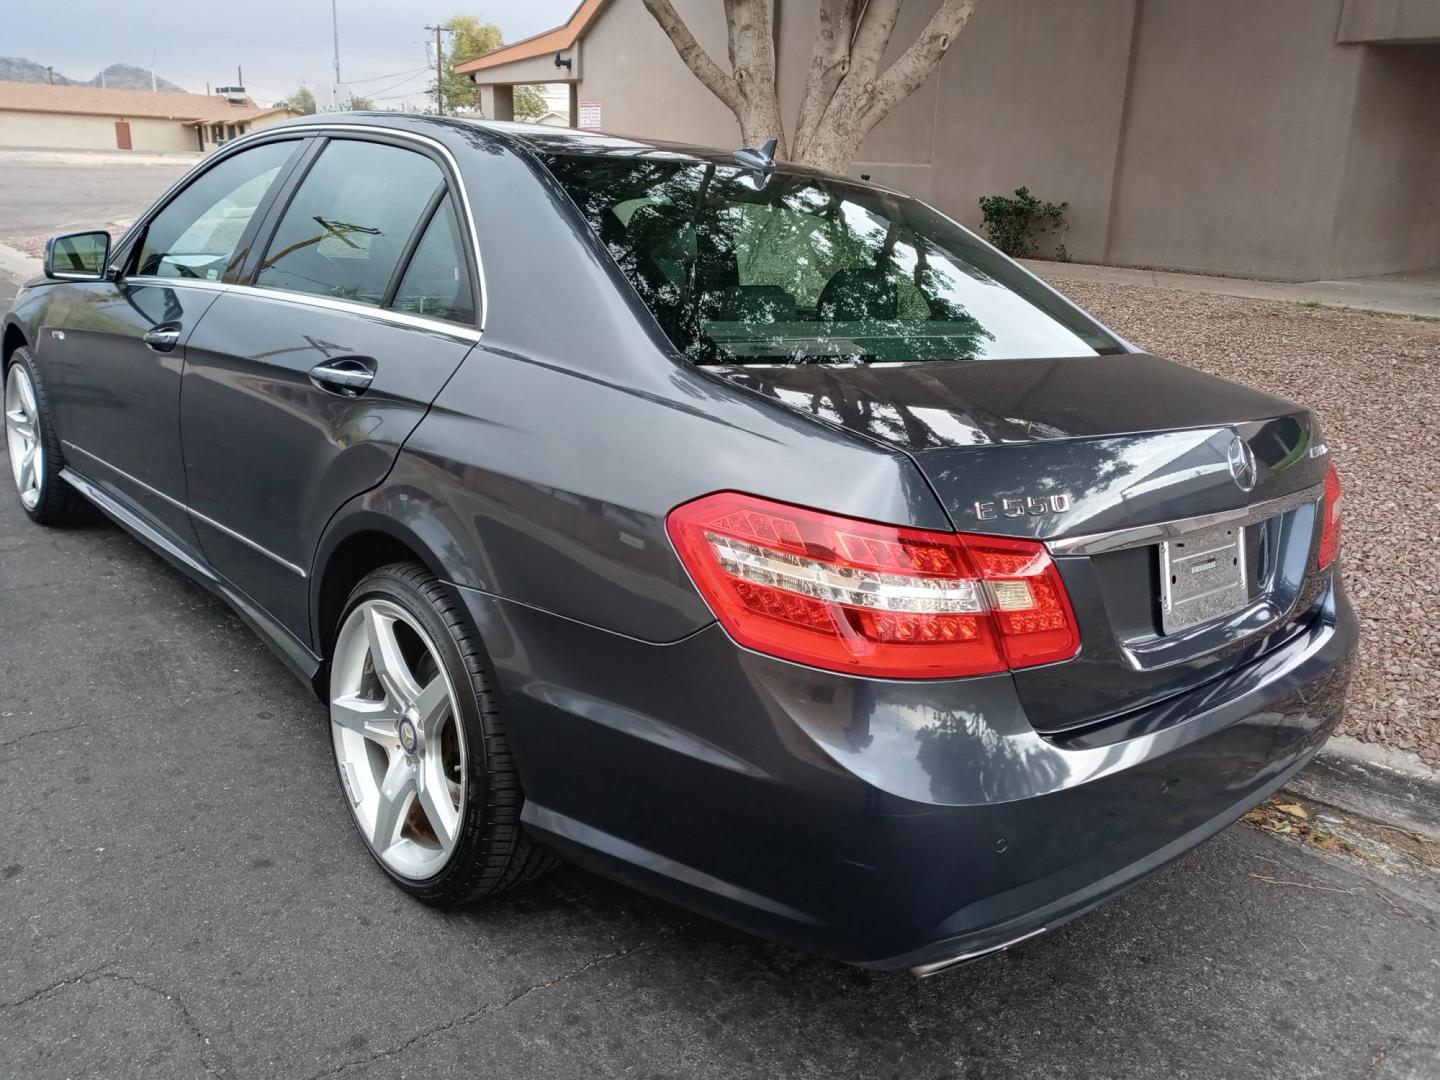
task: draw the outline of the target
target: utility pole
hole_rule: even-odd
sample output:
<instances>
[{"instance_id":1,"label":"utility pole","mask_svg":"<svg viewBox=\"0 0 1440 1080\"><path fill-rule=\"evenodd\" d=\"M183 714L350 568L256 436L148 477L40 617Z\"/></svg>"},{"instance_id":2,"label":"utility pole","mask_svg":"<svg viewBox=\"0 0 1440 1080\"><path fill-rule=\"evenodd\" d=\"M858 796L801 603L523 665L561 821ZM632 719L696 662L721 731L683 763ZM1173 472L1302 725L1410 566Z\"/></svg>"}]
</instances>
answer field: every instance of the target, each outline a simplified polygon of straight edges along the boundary
<instances>
[{"instance_id":1,"label":"utility pole","mask_svg":"<svg viewBox=\"0 0 1440 1080\"><path fill-rule=\"evenodd\" d=\"M338 36L338 0L332 0L333 60L335 81L337 88L341 82L341 75Z\"/></svg>"},{"instance_id":2,"label":"utility pole","mask_svg":"<svg viewBox=\"0 0 1440 1080\"><path fill-rule=\"evenodd\" d=\"M427 26L423 29L435 31L436 97L436 107L438 115L444 115L443 80L443 58L442 33L452 31L451 27L443 25Z\"/></svg>"}]
</instances>

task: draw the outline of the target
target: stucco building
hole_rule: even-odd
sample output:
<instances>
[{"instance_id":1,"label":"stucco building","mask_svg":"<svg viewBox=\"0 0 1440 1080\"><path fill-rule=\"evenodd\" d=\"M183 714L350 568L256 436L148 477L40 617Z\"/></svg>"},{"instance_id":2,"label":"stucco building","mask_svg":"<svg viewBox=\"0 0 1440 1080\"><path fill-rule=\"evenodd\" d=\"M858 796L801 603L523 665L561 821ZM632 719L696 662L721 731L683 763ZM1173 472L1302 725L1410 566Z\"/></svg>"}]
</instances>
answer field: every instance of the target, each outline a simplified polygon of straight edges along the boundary
<instances>
[{"instance_id":1,"label":"stucco building","mask_svg":"<svg viewBox=\"0 0 1440 1080\"><path fill-rule=\"evenodd\" d=\"M1069 201L1067 247L1076 260L1299 280L1355 276L1440 267L1440 0L984 0L933 76L871 133L852 169L930 200L968 225L979 224L978 196L1026 186L1043 199ZM611 132L728 146L739 143L738 127L730 113L695 80L639 0L585 0L565 25L458 66L487 90L485 114L504 118L513 84L568 82L572 116ZM775 0L780 105L788 123L798 110L817 22L818 0ZM724 66L727 53L722 5L714 0L674 0L700 43ZM906 0L890 46L891 60L914 39L939 0Z\"/></svg>"},{"instance_id":2,"label":"stucco building","mask_svg":"<svg viewBox=\"0 0 1440 1080\"><path fill-rule=\"evenodd\" d=\"M133 149L139 151L205 151L245 133L297 115L287 109L261 106L246 98L231 99L226 96L97 88L88 86L35 83L0 82L0 146L84 149Z\"/></svg>"}]
</instances>

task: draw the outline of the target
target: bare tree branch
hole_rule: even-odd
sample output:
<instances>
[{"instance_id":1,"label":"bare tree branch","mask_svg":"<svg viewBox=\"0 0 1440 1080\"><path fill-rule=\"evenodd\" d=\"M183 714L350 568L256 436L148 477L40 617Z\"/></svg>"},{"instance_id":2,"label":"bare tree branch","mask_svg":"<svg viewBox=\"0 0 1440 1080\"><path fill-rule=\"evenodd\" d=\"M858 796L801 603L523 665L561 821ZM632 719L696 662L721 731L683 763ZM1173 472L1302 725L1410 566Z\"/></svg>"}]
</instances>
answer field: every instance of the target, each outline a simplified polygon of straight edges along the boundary
<instances>
[{"instance_id":1,"label":"bare tree branch","mask_svg":"<svg viewBox=\"0 0 1440 1080\"><path fill-rule=\"evenodd\" d=\"M802 157L837 87L849 70L851 45L861 0L822 0L819 12L819 23L811 57L805 92L800 108L792 148L796 158Z\"/></svg>"},{"instance_id":2,"label":"bare tree branch","mask_svg":"<svg viewBox=\"0 0 1440 1080\"><path fill-rule=\"evenodd\" d=\"M681 58L700 82L740 118L743 108L743 100L736 81L720 69L694 37L669 0L643 0L645 6L670 39Z\"/></svg>"},{"instance_id":3,"label":"bare tree branch","mask_svg":"<svg viewBox=\"0 0 1440 1080\"><path fill-rule=\"evenodd\" d=\"M963 29L980 0L945 0L916 40L877 81L864 121L864 134L870 130L901 101L912 93L929 78L954 39Z\"/></svg>"},{"instance_id":4,"label":"bare tree branch","mask_svg":"<svg viewBox=\"0 0 1440 1080\"><path fill-rule=\"evenodd\" d=\"M853 71L860 70L867 82L878 69L891 36L902 5L902 0L869 0L865 7L855 34L851 50Z\"/></svg>"},{"instance_id":5,"label":"bare tree branch","mask_svg":"<svg viewBox=\"0 0 1440 1080\"><path fill-rule=\"evenodd\" d=\"M758 146L770 138L778 139L777 155L785 156L785 137L776 88L776 64L774 47L775 27L772 0L724 0L727 23L729 53L735 82L744 101L744 109L738 116L746 145Z\"/></svg>"}]
</instances>

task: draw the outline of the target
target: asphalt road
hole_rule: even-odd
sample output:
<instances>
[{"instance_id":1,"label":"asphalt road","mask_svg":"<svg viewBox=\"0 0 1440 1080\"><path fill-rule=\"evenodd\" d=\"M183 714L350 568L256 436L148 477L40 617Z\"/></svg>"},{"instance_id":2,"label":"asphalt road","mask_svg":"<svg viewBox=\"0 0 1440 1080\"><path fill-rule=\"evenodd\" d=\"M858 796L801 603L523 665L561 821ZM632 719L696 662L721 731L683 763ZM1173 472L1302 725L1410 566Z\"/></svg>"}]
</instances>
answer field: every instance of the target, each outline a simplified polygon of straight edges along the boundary
<instances>
[{"instance_id":1,"label":"asphalt road","mask_svg":"<svg viewBox=\"0 0 1440 1080\"><path fill-rule=\"evenodd\" d=\"M0 150L0 241L5 237L54 234L118 220L129 220L145 209L198 159L198 155L160 155L111 152Z\"/></svg>"},{"instance_id":2,"label":"asphalt road","mask_svg":"<svg viewBox=\"0 0 1440 1080\"><path fill-rule=\"evenodd\" d=\"M7 491L0 500L0 1069L2 1077L615 1077L1311 1077L1433 1080L1440 1071L1440 897L1431 889L1237 826L1110 906L1012 953L920 984L904 975L875 976L766 944L570 868L467 915L438 914L406 899L372 865L338 795L323 710L220 603L111 525L60 531L32 527Z\"/></svg>"}]
</instances>

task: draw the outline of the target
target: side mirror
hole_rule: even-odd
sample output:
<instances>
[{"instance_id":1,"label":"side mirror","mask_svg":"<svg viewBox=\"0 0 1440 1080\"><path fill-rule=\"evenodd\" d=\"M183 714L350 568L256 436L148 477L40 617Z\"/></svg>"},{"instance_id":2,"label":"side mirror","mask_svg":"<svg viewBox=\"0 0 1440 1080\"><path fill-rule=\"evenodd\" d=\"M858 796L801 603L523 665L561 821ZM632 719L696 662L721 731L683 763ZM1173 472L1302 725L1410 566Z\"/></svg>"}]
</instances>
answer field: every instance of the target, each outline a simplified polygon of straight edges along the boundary
<instances>
[{"instance_id":1,"label":"side mirror","mask_svg":"<svg viewBox=\"0 0 1440 1080\"><path fill-rule=\"evenodd\" d=\"M93 231L69 234L53 238L47 244L44 260L43 272L47 278L82 281L101 280L106 276L111 240L107 232Z\"/></svg>"}]
</instances>

